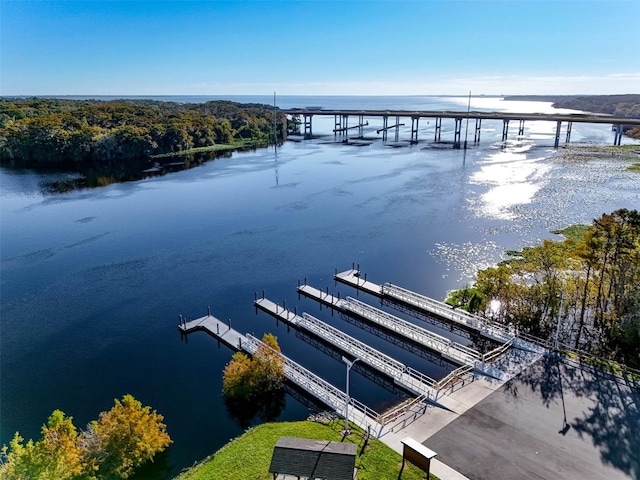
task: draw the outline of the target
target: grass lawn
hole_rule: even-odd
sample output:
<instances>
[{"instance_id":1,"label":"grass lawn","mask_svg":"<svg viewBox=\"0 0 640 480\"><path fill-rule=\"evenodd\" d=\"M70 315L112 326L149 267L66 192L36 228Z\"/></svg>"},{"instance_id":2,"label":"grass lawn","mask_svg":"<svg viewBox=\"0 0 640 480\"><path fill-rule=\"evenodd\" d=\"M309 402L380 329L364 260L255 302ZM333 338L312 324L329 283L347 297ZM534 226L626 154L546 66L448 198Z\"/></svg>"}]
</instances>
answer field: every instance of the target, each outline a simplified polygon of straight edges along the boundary
<instances>
[{"instance_id":1,"label":"grass lawn","mask_svg":"<svg viewBox=\"0 0 640 480\"><path fill-rule=\"evenodd\" d=\"M636 163L628 167L628 170L640 173L640 163Z\"/></svg>"},{"instance_id":2,"label":"grass lawn","mask_svg":"<svg viewBox=\"0 0 640 480\"><path fill-rule=\"evenodd\" d=\"M320 440L341 441L344 424L341 420L333 420L325 423L312 421L269 423L251 429L241 436L231 441L214 454L178 476L173 480L257 480L272 480L272 476L268 471L274 447L280 436L287 436ZM372 438L365 444L363 431L353 426L352 434L344 440L358 445L358 454L356 460L359 480L384 480L389 479L420 480L425 478L425 473L407 462L399 478L402 456L378 440ZM431 480L438 480L435 476L431 475Z\"/></svg>"}]
</instances>

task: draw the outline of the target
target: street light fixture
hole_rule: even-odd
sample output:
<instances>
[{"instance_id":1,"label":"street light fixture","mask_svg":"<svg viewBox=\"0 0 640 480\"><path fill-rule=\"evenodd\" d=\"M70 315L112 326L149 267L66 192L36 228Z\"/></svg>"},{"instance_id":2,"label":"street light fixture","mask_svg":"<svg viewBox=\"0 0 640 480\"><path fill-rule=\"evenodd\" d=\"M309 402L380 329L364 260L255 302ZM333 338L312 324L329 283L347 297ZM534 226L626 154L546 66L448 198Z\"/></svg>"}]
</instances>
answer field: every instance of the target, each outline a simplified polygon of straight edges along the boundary
<instances>
[{"instance_id":1,"label":"street light fixture","mask_svg":"<svg viewBox=\"0 0 640 480\"><path fill-rule=\"evenodd\" d=\"M350 380L349 382L350 375L350 371L353 366L360 358L356 358L352 361L343 356L342 357L342 361L347 365L346 378L346 393L347 399L346 397L345 414L345 425L344 434L345 436L349 435L348 422L348 407L350 400L349 388Z\"/></svg>"}]
</instances>

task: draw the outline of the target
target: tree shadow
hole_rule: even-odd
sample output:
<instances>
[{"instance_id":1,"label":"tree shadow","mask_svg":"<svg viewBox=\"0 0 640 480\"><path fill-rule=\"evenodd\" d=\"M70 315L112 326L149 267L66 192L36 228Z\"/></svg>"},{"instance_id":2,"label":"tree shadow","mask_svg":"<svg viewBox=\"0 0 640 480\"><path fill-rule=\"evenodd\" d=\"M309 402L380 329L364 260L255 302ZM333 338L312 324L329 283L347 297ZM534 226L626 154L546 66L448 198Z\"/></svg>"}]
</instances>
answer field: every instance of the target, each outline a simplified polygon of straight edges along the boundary
<instances>
[{"instance_id":1,"label":"tree shadow","mask_svg":"<svg viewBox=\"0 0 640 480\"><path fill-rule=\"evenodd\" d=\"M620 470L632 478L640 478L640 398L640 389L637 383L625 377L616 376L608 372L583 363L555 355L547 355L515 379L505 383L505 390L515 398L519 396L519 389L523 384L539 394L544 405L549 408L552 403L558 402L562 405L564 416L563 424L558 434L565 436L572 427L581 438L588 437L600 452L602 462ZM567 395L589 399L592 404L580 416L567 421L565 399Z\"/></svg>"},{"instance_id":2,"label":"tree shadow","mask_svg":"<svg viewBox=\"0 0 640 480\"><path fill-rule=\"evenodd\" d=\"M263 422L271 422L277 419L286 405L286 397L284 388L269 391L258 396L252 396L249 398L224 398L225 405L230 417L234 419L244 431L253 424L256 418Z\"/></svg>"}]
</instances>

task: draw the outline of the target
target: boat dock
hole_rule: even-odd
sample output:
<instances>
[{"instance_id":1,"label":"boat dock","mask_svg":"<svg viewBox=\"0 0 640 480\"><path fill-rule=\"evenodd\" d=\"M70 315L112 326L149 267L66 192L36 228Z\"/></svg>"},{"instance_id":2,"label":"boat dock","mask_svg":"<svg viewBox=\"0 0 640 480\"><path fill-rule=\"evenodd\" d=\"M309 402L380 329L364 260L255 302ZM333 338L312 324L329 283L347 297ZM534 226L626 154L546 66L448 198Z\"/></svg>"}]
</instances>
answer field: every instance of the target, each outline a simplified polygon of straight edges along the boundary
<instances>
[{"instance_id":1,"label":"boat dock","mask_svg":"<svg viewBox=\"0 0 640 480\"><path fill-rule=\"evenodd\" d=\"M358 316L385 329L407 338L420 345L435 352L443 358L452 363L459 365L473 365L483 360L481 354L475 350L452 341L428 330L352 298L342 299L305 284L298 286L298 292L306 296L331 307L341 312Z\"/></svg>"},{"instance_id":2,"label":"boat dock","mask_svg":"<svg viewBox=\"0 0 640 480\"><path fill-rule=\"evenodd\" d=\"M506 327L502 325L469 313L460 309L456 309L445 303L389 283L378 285L363 278L360 271L356 269L334 274L334 280L375 296L404 304L420 312L433 315L464 328L475 332L486 338L496 342L503 343L515 340L515 335Z\"/></svg>"},{"instance_id":3,"label":"boat dock","mask_svg":"<svg viewBox=\"0 0 640 480\"><path fill-rule=\"evenodd\" d=\"M284 372L287 379L327 405L342 416L348 415L349 420L362 428L379 436L382 430L382 425L377 421L384 418L373 410L324 380L282 354L284 361ZM231 328L229 324L223 322L212 316L209 311L208 315L194 320L188 321L181 316L178 328L181 333L188 334L198 330L205 331L235 350L242 350L252 355L256 352L259 345L267 346L258 339L249 334L244 335Z\"/></svg>"},{"instance_id":4,"label":"boat dock","mask_svg":"<svg viewBox=\"0 0 640 480\"><path fill-rule=\"evenodd\" d=\"M437 394L435 389L437 382L433 379L412 368L407 366L396 360L308 314L303 313L301 317L265 297L255 299L254 304L263 311L298 328L303 329L319 337L377 370L391 377L396 384L417 395L421 395L428 399L435 399Z\"/></svg>"}]
</instances>

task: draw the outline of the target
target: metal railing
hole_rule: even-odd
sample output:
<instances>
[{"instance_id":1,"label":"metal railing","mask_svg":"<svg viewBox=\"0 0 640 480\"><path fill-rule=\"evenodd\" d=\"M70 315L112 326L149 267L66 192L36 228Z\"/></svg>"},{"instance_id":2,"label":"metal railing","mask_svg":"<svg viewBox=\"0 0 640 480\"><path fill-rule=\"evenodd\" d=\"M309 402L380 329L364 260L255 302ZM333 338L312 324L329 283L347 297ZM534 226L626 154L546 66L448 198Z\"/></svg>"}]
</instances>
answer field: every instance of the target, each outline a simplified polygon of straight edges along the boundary
<instances>
[{"instance_id":1,"label":"metal railing","mask_svg":"<svg viewBox=\"0 0 640 480\"><path fill-rule=\"evenodd\" d=\"M450 384L454 384L458 382L462 377L470 372L474 370L474 365L468 364L470 365L464 365L453 371L446 376L444 378L437 382L436 389L439 391L447 388Z\"/></svg>"},{"instance_id":2,"label":"metal railing","mask_svg":"<svg viewBox=\"0 0 640 480\"><path fill-rule=\"evenodd\" d=\"M362 424L378 423L379 414L354 398L348 396L343 392L328 382L319 377L297 363L285 356L280 354L284 361L284 371L286 378L294 383L304 390L310 393L340 414L344 416L346 407L348 401L350 407L349 412L350 417L357 419ZM244 343L246 351L256 352L259 344L275 352L275 351L252 335L246 334Z\"/></svg>"},{"instance_id":3,"label":"metal railing","mask_svg":"<svg viewBox=\"0 0 640 480\"><path fill-rule=\"evenodd\" d=\"M487 333L496 338L507 341L514 336L505 326L493 321L479 317L463 310L455 310L450 306L444 303L390 283L386 283L382 285L382 293L387 296L404 302L430 312L454 322L468 326L481 332Z\"/></svg>"},{"instance_id":4,"label":"metal railing","mask_svg":"<svg viewBox=\"0 0 640 480\"><path fill-rule=\"evenodd\" d=\"M495 349L488 352L482 355L482 360L485 364L491 362L504 353L510 348L512 347L515 339L513 337L512 339L500 346Z\"/></svg>"},{"instance_id":5,"label":"metal railing","mask_svg":"<svg viewBox=\"0 0 640 480\"><path fill-rule=\"evenodd\" d=\"M411 339L427 347L447 355L458 360L463 364L472 363L480 360L480 353L468 347L463 346L444 337L436 334L414 324L370 306L351 297L348 297L341 305L344 310L349 311L399 334Z\"/></svg>"},{"instance_id":6,"label":"metal railing","mask_svg":"<svg viewBox=\"0 0 640 480\"><path fill-rule=\"evenodd\" d=\"M315 334L329 341L337 346L359 358L366 363L394 377L399 378L405 370L405 365L358 340L304 312L302 318L298 325Z\"/></svg>"},{"instance_id":7,"label":"metal railing","mask_svg":"<svg viewBox=\"0 0 640 480\"><path fill-rule=\"evenodd\" d=\"M390 410L379 415L377 422L384 426L416 408L418 405L423 412L424 412L426 408L425 400L429 397L425 394L424 394L401 404Z\"/></svg>"}]
</instances>

